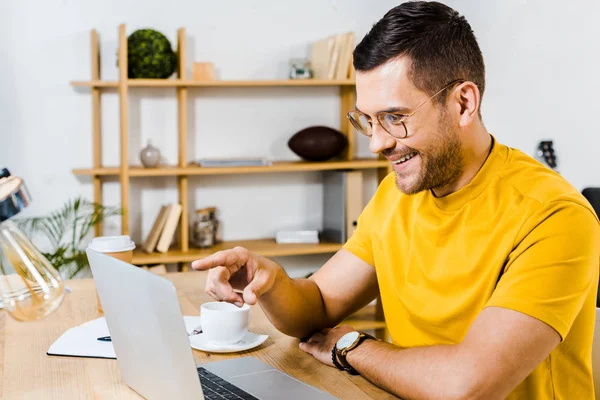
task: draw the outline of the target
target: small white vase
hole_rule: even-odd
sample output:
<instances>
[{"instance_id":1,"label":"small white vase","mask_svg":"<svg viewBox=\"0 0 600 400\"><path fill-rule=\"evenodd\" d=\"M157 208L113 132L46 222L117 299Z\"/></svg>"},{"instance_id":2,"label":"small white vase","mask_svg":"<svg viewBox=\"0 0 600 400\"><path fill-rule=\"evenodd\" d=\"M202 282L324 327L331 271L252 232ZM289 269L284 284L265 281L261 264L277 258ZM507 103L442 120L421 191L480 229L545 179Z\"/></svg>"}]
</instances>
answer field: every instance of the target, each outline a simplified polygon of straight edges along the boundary
<instances>
[{"instance_id":1,"label":"small white vase","mask_svg":"<svg viewBox=\"0 0 600 400\"><path fill-rule=\"evenodd\" d=\"M152 145L150 140L148 140L147 146L141 150L140 154L140 158L142 163L146 168L150 168L157 167L160 163L160 153L159 149L153 146Z\"/></svg>"}]
</instances>

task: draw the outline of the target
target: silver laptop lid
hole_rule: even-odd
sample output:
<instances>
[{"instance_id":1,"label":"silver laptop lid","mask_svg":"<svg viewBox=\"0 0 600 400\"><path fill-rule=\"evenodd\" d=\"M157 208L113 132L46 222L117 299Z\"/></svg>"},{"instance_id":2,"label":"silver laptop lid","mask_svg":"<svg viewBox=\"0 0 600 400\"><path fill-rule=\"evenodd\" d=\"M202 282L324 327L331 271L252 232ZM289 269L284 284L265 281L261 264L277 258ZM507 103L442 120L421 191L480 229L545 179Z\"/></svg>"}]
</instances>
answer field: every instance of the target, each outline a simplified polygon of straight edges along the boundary
<instances>
[{"instance_id":1,"label":"silver laptop lid","mask_svg":"<svg viewBox=\"0 0 600 400\"><path fill-rule=\"evenodd\" d=\"M168 280L137 267L101 253L88 249L86 251L112 340L121 374L125 382L134 390L148 399L204 399L201 386L174 285Z\"/></svg>"}]
</instances>

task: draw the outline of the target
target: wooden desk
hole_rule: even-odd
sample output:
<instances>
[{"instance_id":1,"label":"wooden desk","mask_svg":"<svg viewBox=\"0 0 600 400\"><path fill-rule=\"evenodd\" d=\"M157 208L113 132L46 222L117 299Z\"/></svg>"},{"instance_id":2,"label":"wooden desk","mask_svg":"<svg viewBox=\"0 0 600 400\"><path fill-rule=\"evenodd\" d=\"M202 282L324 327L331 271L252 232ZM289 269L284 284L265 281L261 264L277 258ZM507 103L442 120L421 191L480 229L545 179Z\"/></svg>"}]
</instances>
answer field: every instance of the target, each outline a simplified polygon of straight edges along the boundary
<instances>
[{"instance_id":1,"label":"wooden desk","mask_svg":"<svg viewBox=\"0 0 600 400\"><path fill-rule=\"evenodd\" d=\"M17 322L0 310L0 399L137 399L141 398L121 380L116 360L47 356L46 352L50 345L67 329L98 317L93 280L72 280L66 283L72 290L58 310L44 320L35 322ZM256 357L307 383L326 391L341 399L395 398L359 376L352 376L322 364L298 348L298 340L281 334L269 322L260 307L253 307L250 329L271 336L264 344L257 348L241 354ZM199 315L199 304L211 300L204 292L205 272L186 272L166 275L178 288L183 315ZM239 356L210 354L193 350L198 364Z\"/></svg>"}]
</instances>

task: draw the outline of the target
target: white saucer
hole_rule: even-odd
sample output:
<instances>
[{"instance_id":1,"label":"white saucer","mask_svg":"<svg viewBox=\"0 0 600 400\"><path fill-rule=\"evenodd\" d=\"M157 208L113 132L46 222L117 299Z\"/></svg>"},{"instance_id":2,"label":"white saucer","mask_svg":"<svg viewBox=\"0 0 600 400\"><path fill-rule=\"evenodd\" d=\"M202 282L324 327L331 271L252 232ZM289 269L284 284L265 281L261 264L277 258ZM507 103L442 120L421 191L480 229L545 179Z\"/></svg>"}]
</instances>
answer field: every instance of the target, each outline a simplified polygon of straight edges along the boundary
<instances>
[{"instance_id":1,"label":"white saucer","mask_svg":"<svg viewBox=\"0 0 600 400\"><path fill-rule=\"evenodd\" d=\"M248 332L241 341L231 344L222 344L210 341L206 339L206 336L201 333L196 335L189 336L191 347L195 349L207 352L222 353L226 353L239 352L249 350L258 346L265 342L268 338L268 335L261 335L250 332Z\"/></svg>"}]
</instances>

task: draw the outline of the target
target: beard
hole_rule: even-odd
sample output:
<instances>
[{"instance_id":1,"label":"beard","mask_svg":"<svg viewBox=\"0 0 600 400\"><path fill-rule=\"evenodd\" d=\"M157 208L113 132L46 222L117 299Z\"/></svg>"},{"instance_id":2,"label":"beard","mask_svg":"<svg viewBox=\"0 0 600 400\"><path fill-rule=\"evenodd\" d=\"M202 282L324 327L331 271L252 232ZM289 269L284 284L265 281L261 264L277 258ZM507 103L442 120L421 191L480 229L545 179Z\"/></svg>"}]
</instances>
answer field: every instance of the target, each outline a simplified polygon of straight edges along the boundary
<instances>
[{"instance_id":1,"label":"beard","mask_svg":"<svg viewBox=\"0 0 600 400\"><path fill-rule=\"evenodd\" d=\"M447 121L442 117L437 130L438 134L434 135L432 144L422 151L411 149L412 151L416 152L421 159L420 169L415 173L404 174L396 173L396 183L399 190L408 195L412 195L425 190L429 190L446 186L457 180L463 170L462 147L459 137L459 133L453 129Z\"/></svg>"}]
</instances>

